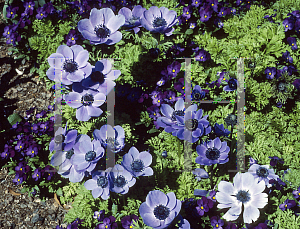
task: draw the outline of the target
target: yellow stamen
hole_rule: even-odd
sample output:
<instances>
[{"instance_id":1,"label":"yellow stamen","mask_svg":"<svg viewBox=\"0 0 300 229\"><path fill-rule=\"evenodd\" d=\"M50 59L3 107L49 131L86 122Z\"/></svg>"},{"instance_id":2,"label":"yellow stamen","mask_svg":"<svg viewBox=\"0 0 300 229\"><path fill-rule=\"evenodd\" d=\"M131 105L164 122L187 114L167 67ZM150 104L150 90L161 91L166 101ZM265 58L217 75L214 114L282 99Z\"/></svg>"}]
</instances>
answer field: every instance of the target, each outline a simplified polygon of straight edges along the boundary
<instances>
[{"instance_id":1,"label":"yellow stamen","mask_svg":"<svg viewBox=\"0 0 300 229\"><path fill-rule=\"evenodd\" d=\"M204 17L207 18L206 14Z\"/></svg>"},{"instance_id":2,"label":"yellow stamen","mask_svg":"<svg viewBox=\"0 0 300 229\"><path fill-rule=\"evenodd\" d=\"M20 171L22 171L22 168L20 168Z\"/></svg>"},{"instance_id":3,"label":"yellow stamen","mask_svg":"<svg viewBox=\"0 0 300 229\"><path fill-rule=\"evenodd\" d=\"M271 75L271 72L269 72L269 75Z\"/></svg>"},{"instance_id":4,"label":"yellow stamen","mask_svg":"<svg viewBox=\"0 0 300 229\"><path fill-rule=\"evenodd\" d=\"M32 154L34 154L34 151L32 151Z\"/></svg>"},{"instance_id":5,"label":"yellow stamen","mask_svg":"<svg viewBox=\"0 0 300 229\"><path fill-rule=\"evenodd\" d=\"M172 98L173 97L168 98L171 100Z\"/></svg>"},{"instance_id":6,"label":"yellow stamen","mask_svg":"<svg viewBox=\"0 0 300 229\"><path fill-rule=\"evenodd\" d=\"M74 40L73 36L72 39L73 40Z\"/></svg>"},{"instance_id":7,"label":"yellow stamen","mask_svg":"<svg viewBox=\"0 0 300 229\"><path fill-rule=\"evenodd\" d=\"M292 46L294 46L294 43L292 43Z\"/></svg>"},{"instance_id":8,"label":"yellow stamen","mask_svg":"<svg viewBox=\"0 0 300 229\"><path fill-rule=\"evenodd\" d=\"M13 13L14 12L11 12L11 16Z\"/></svg>"},{"instance_id":9,"label":"yellow stamen","mask_svg":"<svg viewBox=\"0 0 300 229\"><path fill-rule=\"evenodd\" d=\"M22 148L22 146L19 147Z\"/></svg>"},{"instance_id":10,"label":"yellow stamen","mask_svg":"<svg viewBox=\"0 0 300 229\"><path fill-rule=\"evenodd\" d=\"M42 12L40 15L43 16Z\"/></svg>"},{"instance_id":11,"label":"yellow stamen","mask_svg":"<svg viewBox=\"0 0 300 229\"><path fill-rule=\"evenodd\" d=\"M29 5L28 7L30 8L32 6Z\"/></svg>"},{"instance_id":12,"label":"yellow stamen","mask_svg":"<svg viewBox=\"0 0 300 229\"><path fill-rule=\"evenodd\" d=\"M213 2L212 5L213 6L214 6Z\"/></svg>"},{"instance_id":13,"label":"yellow stamen","mask_svg":"<svg viewBox=\"0 0 300 229\"><path fill-rule=\"evenodd\" d=\"M175 71L173 68L172 72L174 73Z\"/></svg>"},{"instance_id":14,"label":"yellow stamen","mask_svg":"<svg viewBox=\"0 0 300 229\"><path fill-rule=\"evenodd\" d=\"M160 101L161 100L158 100L158 104Z\"/></svg>"},{"instance_id":15,"label":"yellow stamen","mask_svg":"<svg viewBox=\"0 0 300 229\"><path fill-rule=\"evenodd\" d=\"M201 206L201 209L203 209L203 206Z\"/></svg>"},{"instance_id":16,"label":"yellow stamen","mask_svg":"<svg viewBox=\"0 0 300 229\"><path fill-rule=\"evenodd\" d=\"M10 34L10 32L6 33L9 34Z\"/></svg>"},{"instance_id":17,"label":"yellow stamen","mask_svg":"<svg viewBox=\"0 0 300 229\"><path fill-rule=\"evenodd\" d=\"M182 87L182 89L185 89L185 87Z\"/></svg>"},{"instance_id":18,"label":"yellow stamen","mask_svg":"<svg viewBox=\"0 0 300 229\"><path fill-rule=\"evenodd\" d=\"M39 176L38 173L37 176Z\"/></svg>"},{"instance_id":19,"label":"yellow stamen","mask_svg":"<svg viewBox=\"0 0 300 229\"><path fill-rule=\"evenodd\" d=\"M288 27L288 25L285 26Z\"/></svg>"},{"instance_id":20,"label":"yellow stamen","mask_svg":"<svg viewBox=\"0 0 300 229\"><path fill-rule=\"evenodd\" d=\"M20 179L17 180L20 181Z\"/></svg>"}]
</instances>

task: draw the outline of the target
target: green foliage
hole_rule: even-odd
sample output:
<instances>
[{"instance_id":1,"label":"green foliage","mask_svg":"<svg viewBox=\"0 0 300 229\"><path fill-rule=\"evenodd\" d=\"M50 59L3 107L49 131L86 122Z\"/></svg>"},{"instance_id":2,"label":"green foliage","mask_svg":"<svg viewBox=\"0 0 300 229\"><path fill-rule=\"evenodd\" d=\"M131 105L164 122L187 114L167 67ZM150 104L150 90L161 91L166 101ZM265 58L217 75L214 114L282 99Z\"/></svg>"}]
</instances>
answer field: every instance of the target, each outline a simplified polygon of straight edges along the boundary
<instances>
[{"instance_id":1,"label":"green foliage","mask_svg":"<svg viewBox=\"0 0 300 229\"><path fill-rule=\"evenodd\" d=\"M124 207L123 205L123 210L119 211L123 214L126 215L130 215L134 214L138 216L139 214L138 210L142 202L138 200L131 198L127 198L127 203Z\"/></svg>"},{"instance_id":2,"label":"green foliage","mask_svg":"<svg viewBox=\"0 0 300 229\"><path fill-rule=\"evenodd\" d=\"M68 185L66 185L62 188L63 194L63 195L59 197L60 199L60 201L62 205L68 203L73 202L73 198L76 196L77 192L78 189L80 184L78 183L68 182Z\"/></svg>"},{"instance_id":3,"label":"green foliage","mask_svg":"<svg viewBox=\"0 0 300 229\"><path fill-rule=\"evenodd\" d=\"M120 126L124 129L125 135L125 143L126 143L130 145L134 145L138 140L138 136L133 135L132 131L136 129L132 127L131 128L130 124L126 123L127 124L123 124Z\"/></svg>"},{"instance_id":4,"label":"green foliage","mask_svg":"<svg viewBox=\"0 0 300 229\"><path fill-rule=\"evenodd\" d=\"M289 209L288 209L285 211L278 210L277 215L277 216L274 220L275 223L279 224L279 229L300 228L300 218L295 216L293 211Z\"/></svg>"},{"instance_id":5,"label":"green foliage","mask_svg":"<svg viewBox=\"0 0 300 229\"><path fill-rule=\"evenodd\" d=\"M82 224L83 228L94 228L98 221L96 221L98 220L93 218L93 215L94 211L105 210L106 213L109 213L108 206L108 200L103 200L100 198L94 199L90 191L85 188L83 184L80 184L76 191L77 195L74 200L72 207L65 216L64 221L68 223L69 224L75 220L77 218L83 219L84 220ZM94 227L91 226L93 225Z\"/></svg>"},{"instance_id":6,"label":"green foliage","mask_svg":"<svg viewBox=\"0 0 300 229\"><path fill-rule=\"evenodd\" d=\"M284 176L284 177L287 181L291 182L290 186L295 190L300 186L300 173L299 169L295 169L293 168L289 170Z\"/></svg>"}]
</instances>

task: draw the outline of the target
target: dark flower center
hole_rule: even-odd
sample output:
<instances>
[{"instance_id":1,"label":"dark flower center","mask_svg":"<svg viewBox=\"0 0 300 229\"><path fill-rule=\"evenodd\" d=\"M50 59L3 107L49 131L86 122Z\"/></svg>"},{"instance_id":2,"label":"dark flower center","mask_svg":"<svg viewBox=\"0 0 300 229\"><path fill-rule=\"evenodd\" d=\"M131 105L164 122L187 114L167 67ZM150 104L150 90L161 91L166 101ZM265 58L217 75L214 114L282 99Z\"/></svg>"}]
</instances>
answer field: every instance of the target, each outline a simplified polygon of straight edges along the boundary
<instances>
[{"instance_id":1,"label":"dark flower center","mask_svg":"<svg viewBox=\"0 0 300 229\"><path fill-rule=\"evenodd\" d=\"M98 71L96 71L91 74L91 79L94 81L100 83L98 84L103 84L105 80L104 74Z\"/></svg>"},{"instance_id":2,"label":"dark flower center","mask_svg":"<svg viewBox=\"0 0 300 229\"><path fill-rule=\"evenodd\" d=\"M161 204L161 205L156 206L153 211L156 218L160 220L164 220L169 216L170 212L169 208L168 208L165 206Z\"/></svg>"},{"instance_id":3,"label":"dark flower center","mask_svg":"<svg viewBox=\"0 0 300 229\"><path fill-rule=\"evenodd\" d=\"M78 71L78 67L79 67L77 63L72 59L69 59L65 60L63 68L66 72L72 73L76 71L77 69Z\"/></svg>"},{"instance_id":4,"label":"dark flower center","mask_svg":"<svg viewBox=\"0 0 300 229\"><path fill-rule=\"evenodd\" d=\"M84 94L86 95L82 96L81 101L84 106L88 106L92 104L94 101L93 95L89 94Z\"/></svg>"},{"instance_id":5,"label":"dark flower center","mask_svg":"<svg viewBox=\"0 0 300 229\"><path fill-rule=\"evenodd\" d=\"M108 137L105 142L106 144L105 143L106 147L108 144L108 147L112 148L116 148L120 145L116 138Z\"/></svg>"},{"instance_id":6,"label":"dark flower center","mask_svg":"<svg viewBox=\"0 0 300 229\"><path fill-rule=\"evenodd\" d=\"M250 197L250 193L249 195L248 191L240 190L239 191L236 196L237 200L242 201L240 202L244 203L248 202L251 198Z\"/></svg>"},{"instance_id":7,"label":"dark flower center","mask_svg":"<svg viewBox=\"0 0 300 229\"><path fill-rule=\"evenodd\" d=\"M210 160L217 160L220 156L220 151L214 147L212 148L210 148L206 150L206 157Z\"/></svg>"},{"instance_id":8,"label":"dark flower center","mask_svg":"<svg viewBox=\"0 0 300 229\"><path fill-rule=\"evenodd\" d=\"M263 167L259 167L256 171L256 174L260 177L266 178L269 174L268 169L267 169Z\"/></svg>"},{"instance_id":9,"label":"dark flower center","mask_svg":"<svg viewBox=\"0 0 300 229\"><path fill-rule=\"evenodd\" d=\"M93 160L96 156L96 152L94 151L91 151L87 152L85 156L85 160L88 161L88 162Z\"/></svg>"},{"instance_id":10,"label":"dark flower center","mask_svg":"<svg viewBox=\"0 0 300 229\"><path fill-rule=\"evenodd\" d=\"M284 82L280 82L278 85L278 88L279 92L282 92L286 90L286 84Z\"/></svg>"},{"instance_id":11,"label":"dark flower center","mask_svg":"<svg viewBox=\"0 0 300 229\"><path fill-rule=\"evenodd\" d=\"M56 136L55 137L55 143L57 143L58 144L63 142L65 138L65 136L61 134Z\"/></svg>"},{"instance_id":12,"label":"dark flower center","mask_svg":"<svg viewBox=\"0 0 300 229\"><path fill-rule=\"evenodd\" d=\"M205 92L201 92L197 90L193 90L192 95L192 99L198 101L199 101L205 96Z\"/></svg>"},{"instance_id":13,"label":"dark flower center","mask_svg":"<svg viewBox=\"0 0 300 229\"><path fill-rule=\"evenodd\" d=\"M102 188L104 188L108 186L108 181L107 177L103 176L101 176L97 178L97 185L101 187Z\"/></svg>"},{"instance_id":14,"label":"dark flower center","mask_svg":"<svg viewBox=\"0 0 300 229\"><path fill-rule=\"evenodd\" d=\"M66 156L67 159L71 159L71 158L74 153L74 149L70 149L72 150L67 151Z\"/></svg>"},{"instance_id":15,"label":"dark flower center","mask_svg":"<svg viewBox=\"0 0 300 229\"><path fill-rule=\"evenodd\" d=\"M105 38L109 37L110 33L110 31L105 25L99 24L101 25L97 25L94 29L96 35L100 38Z\"/></svg>"},{"instance_id":16,"label":"dark flower center","mask_svg":"<svg viewBox=\"0 0 300 229\"><path fill-rule=\"evenodd\" d=\"M156 27L166 26L167 24L166 20L164 18L160 17L156 17L153 22L152 25L153 23L153 27L158 28Z\"/></svg>"},{"instance_id":17,"label":"dark flower center","mask_svg":"<svg viewBox=\"0 0 300 229\"><path fill-rule=\"evenodd\" d=\"M234 79L230 79L228 82L229 87L232 91L233 90L237 89L237 84L235 80Z\"/></svg>"},{"instance_id":18,"label":"dark flower center","mask_svg":"<svg viewBox=\"0 0 300 229\"><path fill-rule=\"evenodd\" d=\"M194 119L189 119L185 121L185 127L190 131L195 131L197 129L198 125L198 120Z\"/></svg>"},{"instance_id":19,"label":"dark flower center","mask_svg":"<svg viewBox=\"0 0 300 229\"><path fill-rule=\"evenodd\" d=\"M131 167L132 171L137 172L141 172L143 171L145 166L144 165L143 161L139 159L136 160L135 160L131 163Z\"/></svg>"},{"instance_id":20,"label":"dark flower center","mask_svg":"<svg viewBox=\"0 0 300 229\"><path fill-rule=\"evenodd\" d=\"M172 121L176 121L176 119L175 115L180 116L184 116L184 111L182 110L177 110L173 112L172 117Z\"/></svg>"},{"instance_id":21,"label":"dark flower center","mask_svg":"<svg viewBox=\"0 0 300 229\"><path fill-rule=\"evenodd\" d=\"M124 176L120 175L118 175L117 178L114 179L114 185L118 186L116 187L121 187L121 188L125 186L127 182Z\"/></svg>"},{"instance_id":22,"label":"dark flower center","mask_svg":"<svg viewBox=\"0 0 300 229\"><path fill-rule=\"evenodd\" d=\"M226 118L225 121L227 125L235 125L237 122L237 116L233 114L229 114Z\"/></svg>"}]
</instances>

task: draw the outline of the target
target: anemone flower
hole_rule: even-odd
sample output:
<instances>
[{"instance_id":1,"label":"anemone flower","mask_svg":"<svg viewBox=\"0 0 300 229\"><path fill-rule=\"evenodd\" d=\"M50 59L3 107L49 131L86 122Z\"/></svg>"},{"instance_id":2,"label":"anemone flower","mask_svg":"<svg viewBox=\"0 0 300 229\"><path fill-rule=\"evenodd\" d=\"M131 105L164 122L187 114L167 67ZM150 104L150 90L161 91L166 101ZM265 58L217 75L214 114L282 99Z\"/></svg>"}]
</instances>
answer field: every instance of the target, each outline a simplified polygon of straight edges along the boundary
<instances>
[{"instance_id":1,"label":"anemone flower","mask_svg":"<svg viewBox=\"0 0 300 229\"><path fill-rule=\"evenodd\" d=\"M143 16L141 19L141 25L145 28L151 32L156 33L163 33L167 36L170 36L174 30L173 26L178 22L177 15L176 11L170 10L169 10L165 7L158 8L157 6L152 6L149 8L150 9L143 12Z\"/></svg>"},{"instance_id":2,"label":"anemone flower","mask_svg":"<svg viewBox=\"0 0 300 229\"><path fill-rule=\"evenodd\" d=\"M66 85L70 85L74 82L80 82L85 78L89 76L92 71L92 67L90 63L88 63L89 55L88 51L83 49L83 47L79 45L74 45L70 47L66 45L60 45L55 53L51 54L47 59L50 66L46 73L48 78L53 81L60 82Z\"/></svg>"},{"instance_id":3,"label":"anemone flower","mask_svg":"<svg viewBox=\"0 0 300 229\"><path fill-rule=\"evenodd\" d=\"M162 229L168 227L179 213L181 209L181 201L176 199L176 195L172 192L165 194L159 190L155 190L149 192L146 198L146 202L142 203L139 208L139 212L145 224L155 229Z\"/></svg>"},{"instance_id":4,"label":"anemone flower","mask_svg":"<svg viewBox=\"0 0 300 229\"><path fill-rule=\"evenodd\" d=\"M275 174L273 169L269 169L269 165L262 165L254 164L252 165L251 165L248 171L250 173L255 177L253 178L258 178L258 181L264 180L268 188L270 188L272 185L268 182L272 179L276 180L279 176Z\"/></svg>"},{"instance_id":5,"label":"anemone flower","mask_svg":"<svg viewBox=\"0 0 300 229\"><path fill-rule=\"evenodd\" d=\"M78 29L84 38L89 40L91 44L96 44L94 45L105 43L103 44L112 45L119 42L122 38L122 32L117 31L125 22L125 17L122 15L114 15L113 9L107 8L103 8L99 10L95 8L93 8L90 13L89 19L83 19L78 22Z\"/></svg>"},{"instance_id":6,"label":"anemone flower","mask_svg":"<svg viewBox=\"0 0 300 229\"><path fill-rule=\"evenodd\" d=\"M134 30L135 34L139 32L140 30L141 25L140 20L143 15L143 14L146 9L139 5L134 6L134 7L132 11L126 7L121 8L118 13L119 15L123 15L125 18L125 23L123 26L128 28Z\"/></svg>"},{"instance_id":7,"label":"anemone flower","mask_svg":"<svg viewBox=\"0 0 300 229\"><path fill-rule=\"evenodd\" d=\"M216 200L220 203L216 206L221 209L226 208L230 208L223 216L224 219L228 221L232 221L237 219L241 213L242 209L242 204L244 207L243 218L245 223L251 224L254 220L254 223L259 217L260 213L258 209L264 208L268 202L268 196L266 193L262 193L265 188L265 183L263 180L258 183L258 178L255 179L253 175L249 173L237 173L233 179L233 184L229 182L224 181L220 181L218 185L218 191L216 194Z\"/></svg>"}]
</instances>

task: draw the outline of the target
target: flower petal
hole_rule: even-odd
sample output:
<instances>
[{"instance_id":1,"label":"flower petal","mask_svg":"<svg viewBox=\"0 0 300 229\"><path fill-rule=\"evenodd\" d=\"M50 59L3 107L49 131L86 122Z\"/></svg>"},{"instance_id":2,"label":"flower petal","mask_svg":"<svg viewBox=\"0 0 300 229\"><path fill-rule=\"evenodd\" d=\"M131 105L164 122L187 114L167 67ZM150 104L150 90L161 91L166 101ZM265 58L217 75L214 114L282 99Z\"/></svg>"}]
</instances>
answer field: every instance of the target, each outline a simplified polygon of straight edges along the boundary
<instances>
[{"instance_id":1,"label":"flower petal","mask_svg":"<svg viewBox=\"0 0 300 229\"><path fill-rule=\"evenodd\" d=\"M158 190L154 190L149 192L146 198L146 203L150 208L154 209L156 206L161 204L165 206L167 205L168 199L166 195L162 192Z\"/></svg>"},{"instance_id":2,"label":"flower petal","mask_svg":"<svg viewBox=\"0 0 300 229\"><path fill-rule=\"evenodd\" d=\"M73 108L78 108L82 106L83 106L81 102L81 95L79 93L75 92L71 92L65 96L66 101L69 106Z\"/></svg>"},{"instance_id":3,"label":"flower petal","mask_svg":"<svg viewBox=\"0 0 300 229\"><path fill-rule=\"evenodd\" d=\"M118 31L114 32L116 33L111 34L108 38L108 39L105 43L105 44L110 45L112 45L119 42L122 38L122 33Z\"/></svg>"},{"instance_id":4,"label":"flower petal","mask_svg":"<svg viewBox=\"0 0 300 229\"><path fill-rule=\"evenodd\" d=\"M80 121L88 121L90 118L89 114L88 116L88 111L86 107L85 106L81 106L83 107L78 108L76 112L76 118Z\"/></svg>"},{"instance_id":5,"label":"flower petal","mask_svg":"<svg viewBox=\"0 0 300 229\"><path fill-rule=\"evenodd\" d=\"M87 106L88 115L92 117L99 117L103 112L101 109L93 106Z\"/></svg>"},{"instance_id":6,"label":"flower petal","mask_svg":"<svg viewBox=\"0 0 300 229\"><path fill-rule=\"evenodd\" d=\"M111 18L110 19L107 24L107 28L110 29L111 34L112 34L118 30L119 28L125 24L125 17L122 15L117 15Z\"/></svg>"},{"instance_id":7,"label":"flower petal","mask_svg":"<svg viewBox=\"0 0 300 229\"><path fill-rule=\"evenodd\" d=\"M244 211L243 215L244 223L246 223L251 224L253 219L254 223L258 218L260 214L259 210L255 207L251 205L244 207Z\"/></svg>"},{"instance_id":8,"label":"flower petal","mask_svg":"<svg viewBox=\"0 0 300 229\"><path fill-rule=\"evenodd\" d=\"M93 8L90 13L90 15L89 19L91 24L94 29L98 24L102 24L104 21L104 16L102 12L96 8Z\"/></svg>"},{"instance_id":9,"label":"flower petal","mask_svg":"<svg viewBox=\"0 0 300 229\"><path fill-rule=\"evenodd\" d=\"M84 67L87 63L89 59L89 54L87 50L82 50L84 51L80 51L75 59L75 60L77 63L79 67L79 68Z\"/></svg>"},{"instance_id":10,"label":"flower petal","mask_svg":"<svg viewBox=\"0 0 300 229\"><path fill-rule=\"evenodd\" d=\"M94 27L91 22L90 19L82 19L84 20L80 20L78 23L78 31L82 33L82 36L84 31L87 32L91 33L91 35L94 31ZM92 9L91 13L93 11Z\"/></svg>"},{"instance_id":11,"label":"flower petal","mask_svg":"<svg viewBox=\"0 0 300 229\"><path fill-rule=\"evenodd\" d=\"M62 69L63 63L64 65L65 60L64 56L60 53L54 53L50 55L47 59L50 66L51 67L58 69Z\"/></svg>"},{"instance_id":12,"label":"flower petal","mask_svg":"<svg viewBox=\"0 0 300 229\"><path fill-rule=\"evenodd\" d=\"M58 53L62 54L65 58L69 59L73 59L74 55L73 57L73 52L70 47L69 47L66 45L60 45L57 49L56 53Z\"/></svg>"}]
</instances>

